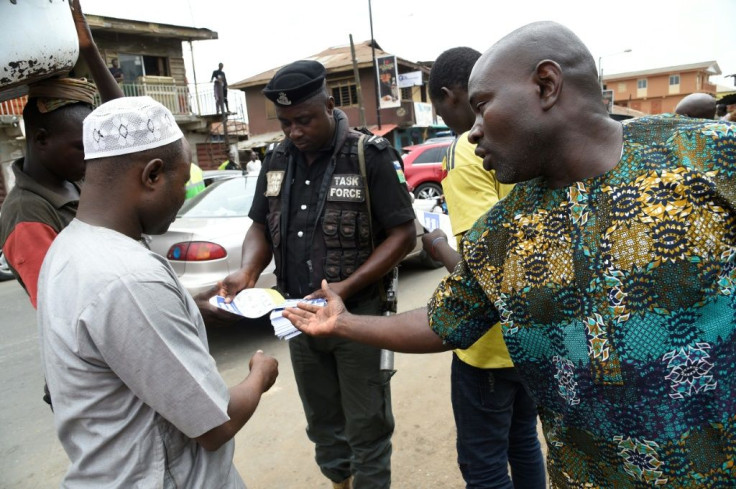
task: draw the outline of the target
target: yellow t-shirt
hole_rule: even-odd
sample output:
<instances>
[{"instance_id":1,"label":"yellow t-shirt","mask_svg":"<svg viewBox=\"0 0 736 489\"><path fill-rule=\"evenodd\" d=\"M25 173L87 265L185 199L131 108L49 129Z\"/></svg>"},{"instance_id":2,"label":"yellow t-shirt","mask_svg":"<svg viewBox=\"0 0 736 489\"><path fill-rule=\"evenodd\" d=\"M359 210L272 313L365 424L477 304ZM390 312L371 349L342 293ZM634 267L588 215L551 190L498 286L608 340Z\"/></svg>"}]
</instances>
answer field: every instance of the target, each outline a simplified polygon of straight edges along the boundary
<instances>
[{"instance_id":1,"label":"yellow t-shirt","mask_svg":"<svg viewBox=\"0 0 736 489\"><path fill-rule=\"evenodd\" d=\"M482 165L482 160L474 154L475 145L469 142L467 136L465 132L449 147L443 163L443 169L448 175L441 181L453 232L459 246L460 240L465 232L494 205L511 191L513 185L499 183L495 177L495 172L485 170ZM455 351L460 360L472 366L480 368L504 368L513 366L502 336L501 328L495 324L490 330L468 349Z\"/></svg>"}]
</instances>

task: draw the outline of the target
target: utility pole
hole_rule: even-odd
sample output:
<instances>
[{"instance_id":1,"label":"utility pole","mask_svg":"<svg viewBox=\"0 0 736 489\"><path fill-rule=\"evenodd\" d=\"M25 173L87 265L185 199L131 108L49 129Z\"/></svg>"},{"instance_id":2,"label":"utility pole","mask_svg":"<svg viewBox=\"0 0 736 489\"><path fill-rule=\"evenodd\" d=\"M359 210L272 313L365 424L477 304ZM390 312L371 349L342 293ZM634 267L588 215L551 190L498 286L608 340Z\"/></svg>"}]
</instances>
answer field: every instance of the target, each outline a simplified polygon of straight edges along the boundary
<instances>
[{"instance_id":1,"label":"utility pole","mask_svg":"<svg viewBox=\"0 0 736 489\"><path fill-rule=\"evenodd\" d=\"M599 86L603 92L604 86L603 82L602 59L605 57L632 52L632 49L625 49L625 50L618 52L613 53L599 56L598 61L598 72Z\"/></svg>"},{"instance_id":2,"label":"utility pole","mask_svg":"<svg viewBox=\"0 0 736 489\"><path fill-rule=\"evenodd\" d=\"M367 124L365 114L365 108L363 102L361 82L359 72L353 39L352 34L349 35L352 59L354 76L355 81L356 85L357 99L359 108L359 117L360 123L362 127L367 127Z\"/></svg>"},{"instance_id":3,"label":"utility pole","mask_svg":"<svg viewBox=\"0 0 736 489\"><path fill-rule=\"evenodd\" d=\"M377 70L375 52L375 42L373 32L372 11L371 4L371 0L368 0L369 8L369 17L370 23L371 41L372 57L374 85L375 89L375 96L377 119L377 126L378 130L381 130L381 123L380 100L378 81L376 70Z\"/></svg>"},{"instance_id":4,"label":"utility pole","mask_svg":"<svg viewBox=\"0 0 736 489\"><path fill-rule=\"evenodd\" d=\"M192 60L192 70L194 77L195 101L196 101L197 115L200 116L201 112L199 100L198 88L196 74L196 67L194 61L193 46L192 41L193 40L189 39L190 52Z\"/></svg>"}]
</instances>

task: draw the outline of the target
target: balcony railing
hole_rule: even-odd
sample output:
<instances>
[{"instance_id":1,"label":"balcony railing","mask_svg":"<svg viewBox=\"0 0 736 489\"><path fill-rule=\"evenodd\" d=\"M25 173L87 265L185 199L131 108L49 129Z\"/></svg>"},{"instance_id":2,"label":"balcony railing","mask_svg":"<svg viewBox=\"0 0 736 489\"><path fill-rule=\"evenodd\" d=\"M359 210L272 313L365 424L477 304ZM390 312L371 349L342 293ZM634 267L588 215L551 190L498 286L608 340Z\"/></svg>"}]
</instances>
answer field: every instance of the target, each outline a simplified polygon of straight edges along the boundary
<instances>
[{"instance_id":1,"label":"balcony railing","mask_svg":"<svg viewBox=\"0 0 736 489\"><path fill-rule=\"evenodd\" d=\"M21 116L27 100L27 96L23 96L21 97L0 102L0 116Z\"/></svg>"},{"instance_id":2,"label":"balcony railing","mask_svg":"<svg viewBox=\"0 0 736 489\"><path fill-rule=\"evenodd\" d=\"M174 115L185 116L201 116L212 115L216 113L214 92L212 85L203 83L198 85L196 91L194 85L185 86L169 84L133 83L122 83L121 87L125 96L138 96L147 95L158 101L168 108ZM228 90L229 112L236 114L230 119L245 120L245 100L244 93L239 90ZM21 117L28 96L21 97L0 102L0 116L12 115ZM95 97L95 106L100 104L99 93Z\"/></svg>"},{"instance_id":3,"label":"balcony railing","mask_svg":"<svg viewBox=\"0 0 736 489\"><path fill-rule=\"evenodd\" d=\"M189 93L187 87L171 84L154 84L146 83L142 84L132 83L124 83L120 85L125 96L142 96L147 95L164 105L175 115L192 115ZM95 96L95 105L99 105L101 101L98 93Z\"/></svg>"}]
</instances>

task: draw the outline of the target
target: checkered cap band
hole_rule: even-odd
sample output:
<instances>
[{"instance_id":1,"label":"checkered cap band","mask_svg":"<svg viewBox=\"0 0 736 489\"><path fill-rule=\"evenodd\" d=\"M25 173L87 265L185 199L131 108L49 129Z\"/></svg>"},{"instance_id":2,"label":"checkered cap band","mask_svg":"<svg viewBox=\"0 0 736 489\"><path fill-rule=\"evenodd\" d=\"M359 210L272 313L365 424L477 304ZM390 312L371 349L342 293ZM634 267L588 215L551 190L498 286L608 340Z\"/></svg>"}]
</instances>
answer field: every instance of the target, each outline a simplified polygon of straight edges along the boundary
<instances>
[{"instance_id":1,"label":"checkered cap band","mask_svg":"<svg viewBox=\"0 0 736 489\"><path fill-rule=\"evenodd\" d=\"M183 134L175 121L173 114L162 104L147 96L118 98L101 105L85 118L83 125L83 140L85 159L96 159L140 152L169 144L182 138Z\"/></svg>"}]
</instances>

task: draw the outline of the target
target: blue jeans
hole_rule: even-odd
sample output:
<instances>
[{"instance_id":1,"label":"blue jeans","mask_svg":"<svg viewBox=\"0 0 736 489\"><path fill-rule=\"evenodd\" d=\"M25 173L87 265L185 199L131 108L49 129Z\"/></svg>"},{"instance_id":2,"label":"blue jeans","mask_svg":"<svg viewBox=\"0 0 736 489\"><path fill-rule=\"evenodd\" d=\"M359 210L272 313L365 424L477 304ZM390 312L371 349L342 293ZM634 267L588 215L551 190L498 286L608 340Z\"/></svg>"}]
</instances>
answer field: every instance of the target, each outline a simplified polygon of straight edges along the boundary
<instances>
[{"instance_id":1,"label":"blue jeans","mask_svg":"<svg viewBox=\"0 0 736 489\"><path fill-rule=\"evenodd\" d=\"M468 489L544 489L546 476L544 462L537 434L537 413L535 404L515 368L482 369L467 365L453 353L451 380L451 396L457 431L458 464ZM511 467L511 479L508 468L509 463Z\"/></svg>"}]
</instances>

